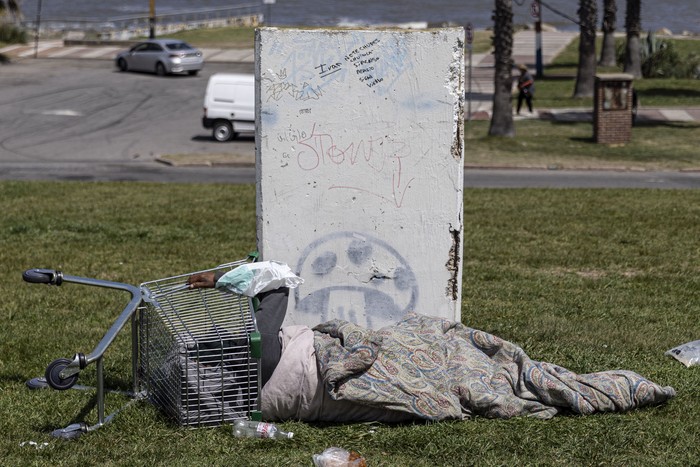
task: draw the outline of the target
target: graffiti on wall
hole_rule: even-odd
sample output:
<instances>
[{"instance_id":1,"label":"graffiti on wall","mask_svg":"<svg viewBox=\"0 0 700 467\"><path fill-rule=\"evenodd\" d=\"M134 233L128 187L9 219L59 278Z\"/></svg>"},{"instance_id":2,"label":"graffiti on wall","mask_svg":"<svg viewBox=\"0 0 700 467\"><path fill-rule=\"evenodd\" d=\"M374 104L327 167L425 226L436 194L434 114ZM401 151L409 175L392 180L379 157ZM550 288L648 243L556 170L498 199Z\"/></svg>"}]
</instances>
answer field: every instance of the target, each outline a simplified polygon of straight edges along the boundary
<instances>
[{"instance_id":1,"label":"graffiti on wall","mask_svg":"<svg viewBox=\"0 0 700 467\"><path fill-rule=\"evenodd\" d=\"M305 281L290 297L286 323L312 326L327 319L343 319L376 329L401 319L407 312L417 310L451 318L458 314L460 296L461 230L463 176L462 149L461 118L463 58L460 44L464 33L457 28L438 31L336 30L288 30L261 28L256 37L256 104L256 157L258 216L258 247L264 257L286 261Z\"/></svg>"},{"instance_id":2,"label":"graffiti on wall","mask_svg":"<svg viewBox=\"0 0 700 467\"><path fill-rule=\"evenodd\" d=\"M413 270L397 250L381 239L360 232L343 231L332 233L316 239L304 249L296 266L296 273L305 279L305 283L294 291L294 311L312 318L310 321L322 322L332 318L343 319L373 328L395 322L408 312L415 309L419 294L418 284Z\"/></svg>"}]
</instances>

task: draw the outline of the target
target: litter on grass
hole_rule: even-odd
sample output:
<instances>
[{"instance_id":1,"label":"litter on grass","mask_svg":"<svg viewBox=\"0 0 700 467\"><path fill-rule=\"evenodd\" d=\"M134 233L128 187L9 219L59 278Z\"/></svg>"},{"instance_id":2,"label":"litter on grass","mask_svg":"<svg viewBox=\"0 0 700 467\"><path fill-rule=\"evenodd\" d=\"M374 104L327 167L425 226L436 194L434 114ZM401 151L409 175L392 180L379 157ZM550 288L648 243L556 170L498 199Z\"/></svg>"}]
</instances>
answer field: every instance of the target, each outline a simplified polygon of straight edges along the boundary
<instances>
[{"instance_id":1,"label":"litter on grass","mask_svg":"<svg viewBox=\"0 0 700 467\"><path fill-rule=\"evenodd\" d=\"M38 449L42 449L48 446L49 444L48 442L38 443L34 441L26 441L20 443L20 447L29 446L34 446L38 451Z\"/></svg>"},{"instance_id":2,"label":"litter on grass","mask_svg":"<svg viewBox=\"0 0 700 467\"><path fill-rule=\"evenodd\" d=\"M700 365L700 340L695 340L668 350L665 354L670 356L683 363L687 368L695 365Z\"/></svg>"}]
</instances>

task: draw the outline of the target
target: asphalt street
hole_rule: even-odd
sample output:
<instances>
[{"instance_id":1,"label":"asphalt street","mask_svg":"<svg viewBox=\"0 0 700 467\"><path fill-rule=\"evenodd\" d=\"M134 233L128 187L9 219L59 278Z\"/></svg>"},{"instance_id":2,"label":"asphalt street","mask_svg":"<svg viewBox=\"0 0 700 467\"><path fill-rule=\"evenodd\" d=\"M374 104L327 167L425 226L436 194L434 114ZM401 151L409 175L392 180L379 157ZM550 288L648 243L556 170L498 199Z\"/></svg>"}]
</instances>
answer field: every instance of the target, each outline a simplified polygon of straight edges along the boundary
<instances>
[{"instance_id":1,"label":"asphalt street","mask_svg":"<svg viewBox=\"0 0 700 467\"><path fill-rule=\"evenodd\" d=\"M253 166L238 167L222 165L175 167L158 162L158 154L200 154L233 153L245 155L248 160L254 160L255 143L251 137L225 143L216 142L201 124L203 93L209 76L216 72L252 72L253 63L209 63L198 77L176 76L162 78L149 74L118 72L110 60L46 59L29 58L0 66L0 180L49 180L134 181L199 183L255 183L255 170ZM700 189L700 172L636 172L494 169L470 169L465 170L464 187L490 187L617 188L621 187L687 189Z\"/></svg>"},{"instance_id":2,"label":"asphalt street","mask_svg":"<svg viewBox=\"0 0 700 467\"><path fill-rule=\"evenodd\" d=\"M80 60L26 59L0 67L0 161L7 162L125 163L142 161L151 162L159 154L209 154L219 152L254 151L252 140L235 141L222 145L211 138L211 131L203 128L201 122L204 93L208 77L217 71L253 71L252 64L213 64L206 66L199 76L171 76L160 78L151 73L119 73L111 60Z\"/></svg>"}]
</instances>

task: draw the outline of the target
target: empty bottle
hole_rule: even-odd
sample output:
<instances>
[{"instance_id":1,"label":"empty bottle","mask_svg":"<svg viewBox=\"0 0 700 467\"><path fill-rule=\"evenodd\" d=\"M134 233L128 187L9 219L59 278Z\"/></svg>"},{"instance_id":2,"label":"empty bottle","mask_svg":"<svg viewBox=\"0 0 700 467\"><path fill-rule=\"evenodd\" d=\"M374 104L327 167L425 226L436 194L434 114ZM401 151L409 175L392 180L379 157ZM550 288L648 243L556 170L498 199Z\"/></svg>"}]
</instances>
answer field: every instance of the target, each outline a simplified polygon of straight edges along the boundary
<instances>
[{"instance_id":1,"label":"empty bottle","mask_svg":"<svg viewBox=\"0 0 700 467\"><path fill-rule=\"evenodd\" d=\"M236 437L267 438L277 439L284 438L293 438L293 432L285 432L278 429L275 424L248 420L237 420L233 427L233 433Z\"/></svg>"}]
</instances>

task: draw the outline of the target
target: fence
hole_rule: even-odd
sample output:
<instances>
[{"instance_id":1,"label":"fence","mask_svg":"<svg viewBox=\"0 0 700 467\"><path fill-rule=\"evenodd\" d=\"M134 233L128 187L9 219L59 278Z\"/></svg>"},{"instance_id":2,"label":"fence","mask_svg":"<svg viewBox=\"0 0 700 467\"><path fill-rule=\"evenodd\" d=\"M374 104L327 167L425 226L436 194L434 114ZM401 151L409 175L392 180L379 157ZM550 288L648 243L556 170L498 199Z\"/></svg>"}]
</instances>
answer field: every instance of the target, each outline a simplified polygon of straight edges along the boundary
<instances>
[{"instance_id":1,"label":"fence","mask_svg":"<svg viewBox=\"0 0 700 467\"><path fill-rule=\"evenodd\" d=\"M29 31L38 32L41 37L49 37L62 36L66 38L78 39L92 37L102 40L126 40L131 38L148 36L150 29L150 17L146 15L131 15L111 18L67 17L62 18L48 17L22 21L22 27ZM155 30L158 35L171 33L189 29L197 29L223 27L235 25L240 26L256 26L262 22L262 5L258 2L230 7L181 11L164 14L156 14L155 19Z\"/></svg>"}]
</instances>

